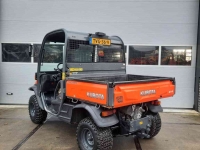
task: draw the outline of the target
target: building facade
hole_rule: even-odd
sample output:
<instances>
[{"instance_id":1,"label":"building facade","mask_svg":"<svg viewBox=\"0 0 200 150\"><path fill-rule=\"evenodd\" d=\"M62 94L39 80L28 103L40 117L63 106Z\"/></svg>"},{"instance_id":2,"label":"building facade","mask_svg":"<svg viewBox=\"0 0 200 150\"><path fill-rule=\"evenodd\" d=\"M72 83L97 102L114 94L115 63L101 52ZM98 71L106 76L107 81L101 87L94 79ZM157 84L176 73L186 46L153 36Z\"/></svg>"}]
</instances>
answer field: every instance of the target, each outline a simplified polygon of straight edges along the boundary
<instances>
[{"instance_id":1,"label":"building facade","mask_svg":"<svg viewBox=\"0 0 200 150\"><path fill-rule=\"evenodd\" d=\"M35 51L38 52L44 35L50 31L61 28L65 28L69 30L93 33L99 31L104 32L109 35L117 35L121 37L126 45L127 49L126 57L127 73L132 74L176 77L176 96L162 100L162 106L172 108L195 108L195 104L198 105L197 98L194 98L195 92L195 75L197 44L198 18L199 4L199 0L139 0L78 0L76 1L68 0L0 0L0 84L0 104L27 104L32 91L28 91L28 87L34 85L34 77L37 67L37 57L31 58L28 57L28 48L30 44L33 45Z\"/></svg>"}]
</instances>

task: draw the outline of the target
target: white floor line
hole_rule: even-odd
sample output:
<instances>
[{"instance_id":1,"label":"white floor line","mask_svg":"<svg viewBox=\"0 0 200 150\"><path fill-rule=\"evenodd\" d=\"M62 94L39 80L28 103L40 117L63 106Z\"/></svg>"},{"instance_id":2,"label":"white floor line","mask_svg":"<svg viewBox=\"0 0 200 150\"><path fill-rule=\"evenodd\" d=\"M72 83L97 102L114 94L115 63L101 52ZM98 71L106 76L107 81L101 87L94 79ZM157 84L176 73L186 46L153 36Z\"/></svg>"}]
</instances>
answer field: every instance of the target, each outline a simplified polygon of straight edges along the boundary
<instances>
[{"instance_id":1,"label":"white floor line","mask_svg":"<svg viewBox=\"0 0 200 150\"><path fill-rule=\"evenodd\" d=\"M0 105L0 108L28 108L28 105Z\"/></svg>"},{"instance_id":2,"label":"white floor line","mask_svg":"<svg viewBox=\"0 0 200 150\"><path fill-rule=\"evenodd\" d=\"M166 113L196 113L194 114L198 113L196 114L200 113L194 110L182 109L163 109L163 112Z\"/></svg>"}]
</instances>

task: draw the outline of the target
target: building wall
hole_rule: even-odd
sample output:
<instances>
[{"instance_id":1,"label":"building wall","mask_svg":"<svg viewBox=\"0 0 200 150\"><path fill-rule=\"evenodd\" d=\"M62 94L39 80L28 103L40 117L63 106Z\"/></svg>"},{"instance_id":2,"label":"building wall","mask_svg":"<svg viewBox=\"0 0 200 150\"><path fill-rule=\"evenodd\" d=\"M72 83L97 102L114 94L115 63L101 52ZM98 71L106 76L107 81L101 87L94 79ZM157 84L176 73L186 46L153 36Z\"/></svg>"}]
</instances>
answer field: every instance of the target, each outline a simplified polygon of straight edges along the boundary
<instances>
[{"instance_id":1,"label":"building wall","mask_svg":"<svg viewBox=\"0 0 200 150\"><path fill-rule=\"evenodd\" d=\"M179 46L184 45L189 46L193 46L192 57L192 65L185 67L183 66L179 67L175 66L171 67L167 66L143 66L127 65L127 73L151 75L172 76L176 77L177 83L177 90L176 94L173 98L169 98L163 101L163 106L167 107L192 108L194 103L194 84L195 64L197 33L198 11L198 0L112 0L79 0L75 1L69 0L8 0L0 0L1 7L0 12L1 16L0 17L0 43L40 43L46 33L52 30L60 28L65 28L69 30L87 32L93 33L97 31L101 31L106 33L109 35L118 35L124 40L125 44L136 45L154 45L161 46L174 45ZM16 63L2 62L0 61L1 72L0 77L0 103L5 103L26 104L31 93L26 89L34 83L33 77L37 67L35 63ZM7 92L13 92L12 96L6 95ZM2 50L0 48L0 56Z\"/></svg>"}]
</instances>

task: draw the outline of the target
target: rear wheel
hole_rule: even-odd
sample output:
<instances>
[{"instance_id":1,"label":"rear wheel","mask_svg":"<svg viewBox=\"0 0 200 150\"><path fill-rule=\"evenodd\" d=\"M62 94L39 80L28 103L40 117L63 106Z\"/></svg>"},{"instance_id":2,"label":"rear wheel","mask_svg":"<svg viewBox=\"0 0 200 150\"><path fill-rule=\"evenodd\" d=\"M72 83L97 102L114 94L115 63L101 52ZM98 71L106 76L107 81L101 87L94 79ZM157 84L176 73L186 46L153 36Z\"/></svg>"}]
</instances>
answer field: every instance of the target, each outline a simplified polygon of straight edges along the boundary
<instances>
[{"instance_id":1,"label":"rear wheel","mask_svg":"<svg viewBox=\"0 0 200 150\"><path fill-rule=\"evenodd\" d=\"M33 123L37 124L41 124L45 121L47 117L47 113L46 111L41 109L39 106L37 99L35 95L32 95L29 100L29 113L30 119L31 119Z\"/></svg>"},{"instance_id":2,"label":"rear wheel","mask_svg":"<svg viewBox=\"0 0 200 150\"><path fill-rule=\"evenodd\" d=\"M103 128L97 127L91 118L86 118L81 121L80 122L77 128L77 141L80 149L83 150L97 150L112 149L113 144L113 140L112 133L110 129L111 128Z\"/></svg>"},{"instance_id":3,"label":"rear wheel","mask_svg":"<svg viewBox=\"0 0 200 150\"><path fill-rule=\"evenodd\" d=\"M149 132L150 137L146 139L151 139L152 138L158 134L161 128L161 119L159 113L155 113L153 114L154 113L150 114L151 118L151 119L152 124Z\"/></svg>"}]
</instances>

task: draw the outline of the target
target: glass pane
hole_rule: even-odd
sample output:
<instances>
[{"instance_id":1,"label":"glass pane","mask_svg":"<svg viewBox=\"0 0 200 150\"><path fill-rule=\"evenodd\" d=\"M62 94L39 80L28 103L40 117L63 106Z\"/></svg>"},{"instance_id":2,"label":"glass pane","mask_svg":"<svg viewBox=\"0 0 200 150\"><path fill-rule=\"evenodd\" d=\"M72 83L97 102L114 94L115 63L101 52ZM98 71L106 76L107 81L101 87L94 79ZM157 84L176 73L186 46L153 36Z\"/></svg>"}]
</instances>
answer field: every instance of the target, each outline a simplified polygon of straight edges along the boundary
<instances>
[{"instance_id":1,"label":"glass pane","mask_svg":"<svg viewBox=\"0 0 200 150\"><path fill-rule=\"evenodd\" d=\"M93 47L91 45L87 45L79 44L79 47L76 49L68 49L67 54L67 62L72 63L87 63L92 62Z\"/></svg>"},{"instance_id":2,"label":"glass pane","mask_svg":"<svg viewBox=\"0 0 200 150\"><path fill-rule=\"evenodd\" d=\"M15 43L17 44L7 43L2 43L2 62L31 62L31 57L29 57L29 45L31 44L21 44Z\"/></svg>"},{"instance_id":3,"label":"glass pane","mask_svg":"<svg viewBox=\"0 0 200 150\"><path fill-rule=\"evenodd\" d=\"M55 71L55 69L59 63L63 63L63 56L65 41L65 34L66 33L58 31L60 32L57 32L50 34L45 38L44 45L42 45L41 50L41 63L39 64L40 70L41 71Z\"/></svg>"},{"instance_id":4,"label":"glass pane","mask_svg":"<svg viewBox=\"0 0 200 150\"><path fill-rule=\"evenodd\" d=\"M44 56L43 59L43 63L62 63L63 61L63 54L64 44L60 45L56 44L45 44L44 48L45 50Z\"/></svg>"},{"instance_id":5,"label":"glass pane","mask_svg":"<svg viewBox=\"0 0 200 150\"><path fill-rule=\"evenodd\" d=\"M123 54L124 50L120 48L122 47L119 45L112 45L110 46L97 46L97 52L98 58L98 62L116 62L114 63L121 62L119 63L124 62L124 57L123 59L124 53Z\"/></svg>"},{"instance_id":6,"label":"glass pane","mask_svg":"<svg viewBox=\"0 0 200 150\"><path fill-rule=\"evenodd\" d=\"M63 61L63 57L64 43L62 44L54 44L48 43L50 44L45 44L44 49L44 54L43 59L40 70L43 71L54 71L54 68L57 68L58 63L62 63Z\"/></svg>"},{"instance_id":7,"label":"glass pane","mask_svg":"<svg viewBox=\"0 0 200 150\"><path fill-rule=\"evenodd\" d=\"M146 65L158 65L159 48L159 46L129 46L129 64Z\"/></svg>"},{"instance_id":8,"label":"glass pane","mask_svg":"<svg viewBox=\"0 0 200 150\"><path fill-rule=\"evenodd\" d=\"M127 53L127 47L128 46L124 45L124 53Z\"/></svg>"},{"instance_id":9,"label":"glass pane","mask_svg":"<svg viewBox=\"0 0 200 150\"><path fill-rule=\"evenodd\" d=\"M162 46L161 51L161 65L191 65L192 53L192 47L188 46Z\"/></svg>"},{"instance_id":10,"label":"glass pane","mask_svg":"<svg viewBox=\"0 0 200 150\"><path fill-rule=\"evenodd\" d=\"M122 49L122 45L111 44L110 46L96 45L89 45L89 43L88 41L76 40L69 40L68 44L67 55L67 62L70 63L90 63L95 62L99 63L104 62L117 63L117 62L121 63L124 62L124 52Z\"/></svg>"},{"instance_id":11,"label":"glass pane","mask_svg":"<svg viewBox=\"0 0 200 150\"><path fill-rule=\"evenodd\" d=\"M41 48L41 44L33 44L34 58L34 62L38 62L39 53Z\"/></svg>"}]
</instances>

